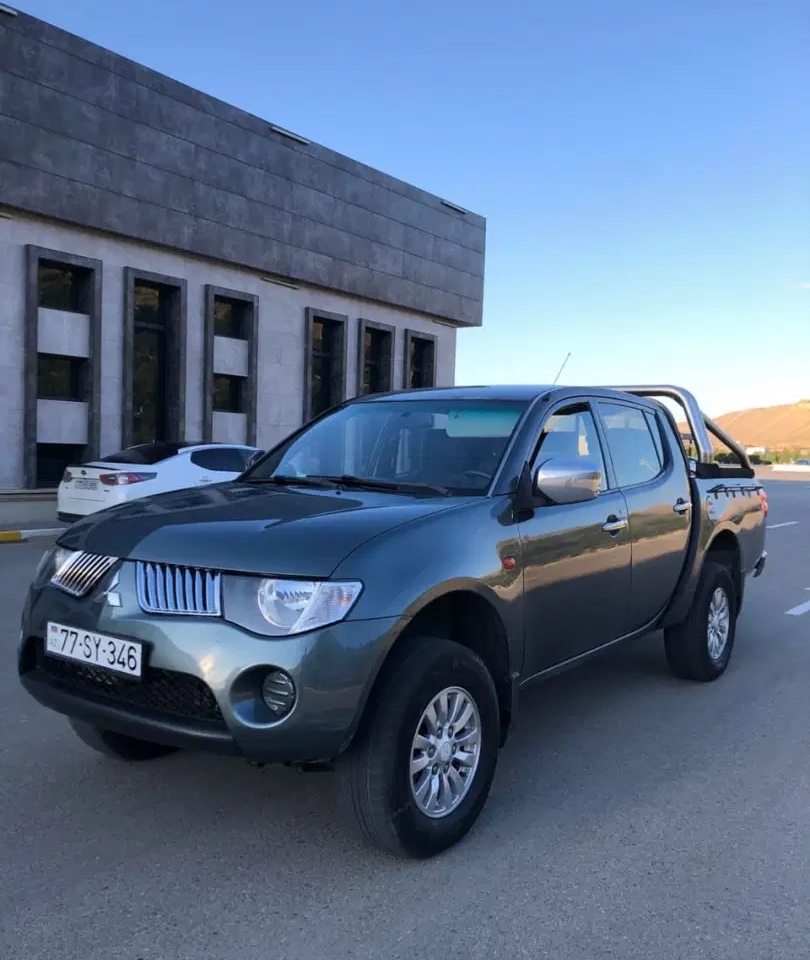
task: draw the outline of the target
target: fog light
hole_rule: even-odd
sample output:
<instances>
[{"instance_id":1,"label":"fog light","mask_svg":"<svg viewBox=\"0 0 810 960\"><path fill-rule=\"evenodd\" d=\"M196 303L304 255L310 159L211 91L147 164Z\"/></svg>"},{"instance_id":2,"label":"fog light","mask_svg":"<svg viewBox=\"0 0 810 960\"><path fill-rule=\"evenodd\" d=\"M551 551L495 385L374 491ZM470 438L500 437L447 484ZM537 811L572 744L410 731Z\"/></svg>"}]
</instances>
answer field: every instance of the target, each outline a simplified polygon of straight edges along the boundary
<instances>
[{"instance_id":1,"label":"fog light","mask_svg":"<svg viewBox=\"0 0 810 960\"><path fill-rule=\"evenodd\" d=\"M290 713L295 703L296 697L295 687L291 677L282 670L273 670L266 675L261 688L261 695L266 705L276 719L280 719Z\"/></svg>"}]
</instances>

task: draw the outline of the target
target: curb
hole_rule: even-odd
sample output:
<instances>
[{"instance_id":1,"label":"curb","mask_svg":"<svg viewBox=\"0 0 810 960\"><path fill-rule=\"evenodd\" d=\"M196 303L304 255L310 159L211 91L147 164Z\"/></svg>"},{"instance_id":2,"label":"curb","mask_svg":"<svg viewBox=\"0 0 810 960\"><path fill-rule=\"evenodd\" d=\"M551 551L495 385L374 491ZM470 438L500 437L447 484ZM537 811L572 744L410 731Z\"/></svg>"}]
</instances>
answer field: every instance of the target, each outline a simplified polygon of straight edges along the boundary
<instances>
[{"instance_id":1,"label":"curb","mask_svg":"<svg viewBox=\"0 0 810 960\"><path fill-rule=\"evenodd\" d=\"M17 543L24 542L30 539L51 537L56 536L64 530L64 526L57 528L48 528L24 530L0 530L0 544L5 543Z\"/></svg>"}]
</instances>

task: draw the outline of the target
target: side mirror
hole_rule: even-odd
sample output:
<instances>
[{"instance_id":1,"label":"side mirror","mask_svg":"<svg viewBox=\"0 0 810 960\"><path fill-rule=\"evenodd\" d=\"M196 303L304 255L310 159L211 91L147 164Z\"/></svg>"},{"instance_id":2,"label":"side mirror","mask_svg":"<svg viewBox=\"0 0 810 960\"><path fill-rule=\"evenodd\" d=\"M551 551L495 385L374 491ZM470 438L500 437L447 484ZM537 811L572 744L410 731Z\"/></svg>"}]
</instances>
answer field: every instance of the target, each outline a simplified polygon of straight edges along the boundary
<instances>
[{"instance_id":1,"label":"side mirror","mask_svg":"<svg viewBox=\"0 0 810 960\"><path fill-rule=\"evenodd\" d=\"M543 463L536 469L533 479L533 491L535 495L544 497L556 504L570 504L584 502L595 499L599 494L602 477L600 467L596 462L584 459L551 458Z\"/></svg>"},{"instance_id":2,"label":"side mirror","mask_svg":"<svg viewBox=\"0 0 810 960\"><path fill-rule=\"evenodd\" d=\"M257 450L248 457L246 465L245 470L247 470L254 466L264 455L265 451L261 450Z\"/></svg>"}]
</instances>

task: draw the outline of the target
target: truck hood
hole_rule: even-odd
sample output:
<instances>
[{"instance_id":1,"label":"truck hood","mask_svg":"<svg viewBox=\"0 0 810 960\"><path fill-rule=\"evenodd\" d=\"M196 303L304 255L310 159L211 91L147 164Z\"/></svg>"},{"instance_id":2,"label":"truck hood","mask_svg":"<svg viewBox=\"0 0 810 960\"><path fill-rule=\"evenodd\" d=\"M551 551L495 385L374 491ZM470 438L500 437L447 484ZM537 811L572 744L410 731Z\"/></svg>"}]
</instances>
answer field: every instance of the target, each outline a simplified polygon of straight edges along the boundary
<instances>
[{"instance_id":1,"label":"truck hood","mask_svg":"<svg viewBox=\"0 0 810 960\"><path fill-rule=\"evenodd\" d=\"M458 502L435 496L419 497L367 491L331 491L228 483L161 494L116 506L73 523L58 540L59 546L100 555L259 574L327 578L348 554L370 539L408 521L449 509Z\"/></svg>"}]
</instances>

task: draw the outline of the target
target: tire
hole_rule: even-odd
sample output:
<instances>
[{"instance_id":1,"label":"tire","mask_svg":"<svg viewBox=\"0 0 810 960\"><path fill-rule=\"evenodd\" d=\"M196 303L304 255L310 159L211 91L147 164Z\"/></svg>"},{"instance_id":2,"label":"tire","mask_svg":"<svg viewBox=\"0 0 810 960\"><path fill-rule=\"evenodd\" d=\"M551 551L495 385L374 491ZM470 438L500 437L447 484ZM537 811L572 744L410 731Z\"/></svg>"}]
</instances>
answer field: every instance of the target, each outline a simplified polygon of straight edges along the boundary
<instances>
[{"instance_id":1,"label":"tire","mask_svg":"<svg viewBox=\"0 0 810 960\"><path fill-rule=\"evenodd\" d=\"M69 718L70 725L80 740L87 746L99 753L123 761L136 762L156 759L176 752L176 748L137 739L111 731L101 729L80 720Z\"/></svg>"},{"instance_id":2,"label":"tire","mask_svg":"<svg viewBox=\"0 0 810 960\"><path fill-rule=\"evenodd\" d=\"M366 843L403 858L424 859L437 855L460 841L474 825L487 799L495 773L500 743L500 709L493 680L482 660L465 647L445 639L420 636L409 641L402 653L385 665L371 697L355 741L339 762L337 773L343 807L351 814ZM430 727L423 716L438 694L450 689L447 702L451 718L456 709L465 717L464 695L471 701L475 708L463 727L449 732L471 743L475 725L478 730L477 762L471 767L469 753L442 729L445 739L437 739L437 726ZM455 808L444 786L435 799L446 799L446 811L428 815L415 796L414 789L425 781L451 783L459 799ZM420 744L435 743L435 764L427 762L428 748L414 750L417 727L434 738ZM413 756L426 764L413 785L410 767ZM469 780L458 772L467 770Z\"/></svg>"},{"instance_id":3,"label":"tire","mask_svg":"<svg viewBox=\"0 0 810 960\"><path fill-rule=\"evenodd\" d=\"M679 678L709 683L719 678L727 668L735 642L738 606L737 593L731 573L725 565L708 559L703 567L690 611L684 623L666 629L664 635L666 657L672 673ZM713 601L721 606L725 603L727 625L725 635L725 641L720 649L713 643L710 628L710 620L717 611L717 606L713 607Z\"/></svg>"}]
</instances>

